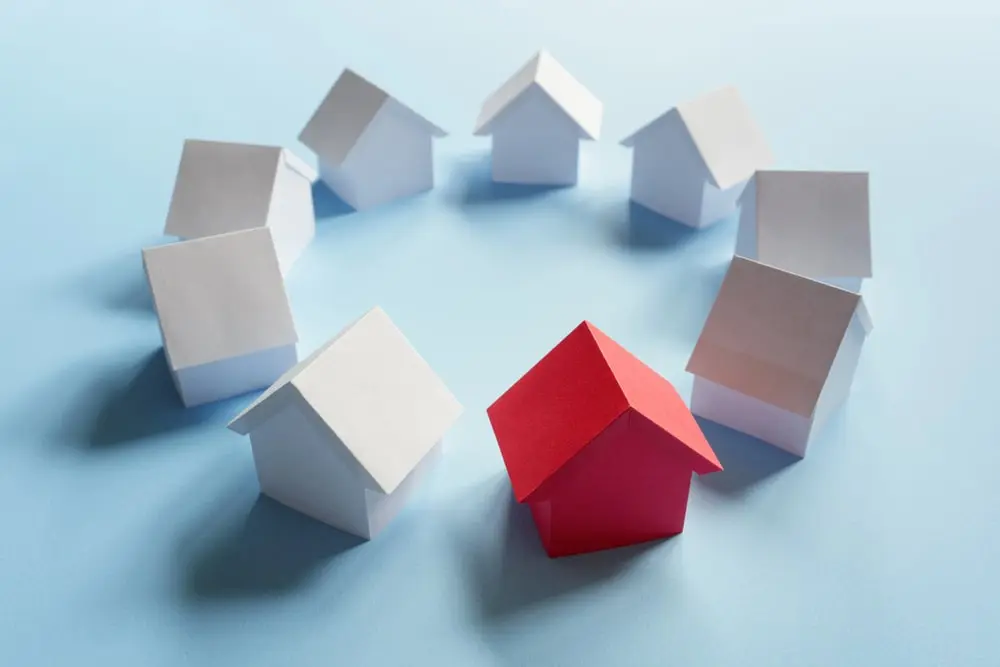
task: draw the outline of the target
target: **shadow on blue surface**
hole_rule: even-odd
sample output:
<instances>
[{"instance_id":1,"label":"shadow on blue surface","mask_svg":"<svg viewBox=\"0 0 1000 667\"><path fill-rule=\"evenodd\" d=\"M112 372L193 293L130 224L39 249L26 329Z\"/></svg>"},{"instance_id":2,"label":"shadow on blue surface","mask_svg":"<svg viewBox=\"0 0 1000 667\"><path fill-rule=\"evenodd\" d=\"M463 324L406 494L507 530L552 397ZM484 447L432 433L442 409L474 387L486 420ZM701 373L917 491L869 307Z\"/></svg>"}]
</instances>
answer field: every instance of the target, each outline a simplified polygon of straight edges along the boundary
<instances>
[{"instance_id":1,"label":"shadow on blue surface","mask_svg":"<svg viewBox=\"0 0 1000 667\"><path fill-rule=\"evenodd\" d=\"M627 249L639 251L647 251L668 250L680 247L712 232L711 228L699 230L667 218L633 201L629 201L625 224L615 227L619 244Z\"/></svg>"},{"instance_id":2,"label":"shadow on blue surface","mask_svg":"<svg viewBox=\"0 0 1000 667\"><path fill-rule=\"evenodd\" d=\"M465 207L531 200L544 197L550 194L572 188L574 186L552 186L497 183L492 180L490 155L487 153L474 158L456 161L453 165L450 185L455 203L460 207Z\"/></svg>"},{"instance_id":3,"label":"shadow on blue surface","mask_svg":"<svg viewBox=\"0 0 1000 667\"><path fill-rule=\"evenodd\" d=\"M337 195L321 180L316 180L312 186L312 194L314 214L317 221L325 219L338 217L354 213L354 209Z\"/></svg>"},{"instance_id":4,"label":"shadow on blue surface","mask_svg":"<svg viewBox=\"0 0 1000 667\"><path fill-rule=\"evenodd\" d=\"M517 503L513 496L507 479L504 475L501 481L493 481L494 489L483 491L491 500L492 513L482 517L483 525L478 530L492 534L492 540L487 544L465 545L464 565L482 622L489 625L531 608L606 582L624 573L643 554L653 549L669 548L672 539L650 542L634 546L554 559L549 557L544 550L528 508Z\"/></svg>"},{"instance_id":5,"label":"shadow on blue surface","mask_svg":"<svg viewBox=\"0 0 1000 667\"><path fill-rule=\"evenodd\" d=\"M86 400L74 409L80 419L75 419L73 414L65 415L63 423L77 432L67 434L73 440L93 449L104 449L139 441L169 432L196 426L233 412L235 399L185 409L176 390L162 349L146 357L136 366L130 366L124 377L102 377L98 385L88 388Z\"/></svg>"},{"instance_id":6,"label":"shadow on blue surface","mask_svg":"<svg viewBox=\"0 0 1000 667\"><path fill-rule=\"evenodd\" d=\"M695 477L696 483L724 496L737 497L797 462L801 459L760 440L701 417L696 417L699 425L723 466L724 471Z\"/></svg>"},{"instance_id":7,"label":"shadow on blue surface","mask_svg":"<svg viewBox=\"0 0 1000 667\"><path fill-rule=\"evenodd\" d=\"M133 315L155 316L152 297L144 271L140 251L136 250L101 263L93 269L81 275L73 276L66 286L66 292L77 303L94 303L101 309Z\"/></svg>"},{"instance_id":8,"label":"shadow on blue surface","mask_svg":"<svg viewBox=\"0 0 1000 667\"><path fill-rule=\"evenodd\" d=\"M632 200L628 200L626 209L617 214L623 215L625 219L612 226L615 236L614 241L624 249L637 252L665 252L686 247L693 243L735 243L735 234L738 217L734 215L701 228L694 228L666 217Z\"/></svg>"},{"instance_id":9,"label":"shadow on blue surface","mask_svg":"<svg viewBox=\"0 0 1000 667\"><path fill-rule=\"evenodd\" d=\"M186 556L183 564L183 593L188 600L196 603L224 599L266 597L293 591L338 555L364 543L363 539L334 529L282 505L263 495L259 495L245 518L231 531L206 548Z\"/></svg>"},{"instance_id":10,"label":"shadow on blue surface","mask_svg":"<svg viewBox=\"0 0 1000 667\"><path fill-rule=\"evenodd\" d=\"M107 305L113 310L144 314L155 314L151 293L143 273L137 278L130 276L129 280L123 282L107 292L105 296Z\"/></svg>"}]
</instances>

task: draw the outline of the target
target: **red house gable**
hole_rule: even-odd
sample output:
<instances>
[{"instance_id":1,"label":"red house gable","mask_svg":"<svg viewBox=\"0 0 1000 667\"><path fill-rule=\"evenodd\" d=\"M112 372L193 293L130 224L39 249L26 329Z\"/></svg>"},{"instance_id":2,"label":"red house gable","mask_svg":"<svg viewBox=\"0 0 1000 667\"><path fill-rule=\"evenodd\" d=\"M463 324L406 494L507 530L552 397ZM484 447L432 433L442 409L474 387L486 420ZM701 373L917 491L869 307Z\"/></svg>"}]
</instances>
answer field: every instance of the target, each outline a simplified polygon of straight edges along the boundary
<instances>
[{"instance_id":1,"label":"red house gable","mask_svg":"<svg viewBox=\"0 0 1000 667\"><path fill-rule=\"evenodd\" d=\"M517 501L530 503L532 494L629 409L652 425L666 451L676 459L678 465L700 474L719 471L722 467L686 405L670 383L587 321L577 327L487 409Z\"/></svg>"},{"instance_id":2,"label":"red house gable","mask_svg":"<svg viewBox=\"0 0 1000 667\"><path fill-rule=\"evenodd\" d=\"M684 447L677 452L694 472L700 475L721 471L722 467L691 412L672 384L597 328L587 324L614 374L632 409L650 421L672 439Z\"/></svg>"}]
</instances>

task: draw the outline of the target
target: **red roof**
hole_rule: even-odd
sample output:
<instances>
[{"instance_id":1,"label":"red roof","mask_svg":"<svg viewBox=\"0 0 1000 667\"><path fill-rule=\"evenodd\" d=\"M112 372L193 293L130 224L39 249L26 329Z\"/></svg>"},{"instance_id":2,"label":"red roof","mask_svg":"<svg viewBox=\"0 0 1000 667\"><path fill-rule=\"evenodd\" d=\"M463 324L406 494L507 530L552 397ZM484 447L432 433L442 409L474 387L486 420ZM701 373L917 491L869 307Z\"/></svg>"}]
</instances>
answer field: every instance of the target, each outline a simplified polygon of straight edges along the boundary
<instances>
[{"instance_id":1,"label":"red roof","mask_svg":"<svg viewBox=\"0 0 1000 667\"><path fill-rule=\"evenodd\" d=\"M497 439L517 500L522 503L550 477L577 454L611 423L629 409L639 412L664 432L666 446L673 447L686 465L699 474L719 471L722 467L689 410L670 383L586 320L577 327L488 408L487 412Z\"/></svg>"}]
</instances>

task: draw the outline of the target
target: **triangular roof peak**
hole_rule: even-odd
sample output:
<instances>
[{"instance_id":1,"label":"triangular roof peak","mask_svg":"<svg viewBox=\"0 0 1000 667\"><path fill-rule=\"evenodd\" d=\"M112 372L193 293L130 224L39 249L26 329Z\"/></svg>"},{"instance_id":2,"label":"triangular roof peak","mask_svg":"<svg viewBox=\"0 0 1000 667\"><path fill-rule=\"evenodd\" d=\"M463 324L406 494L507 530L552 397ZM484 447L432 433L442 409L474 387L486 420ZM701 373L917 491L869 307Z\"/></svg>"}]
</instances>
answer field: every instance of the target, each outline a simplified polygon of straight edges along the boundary
<instances>
[{"instance_id":1,"label":"triangular roof peak","mask_svg":"<svg viewBox=\"0 0 1000 667\"><path fill-rule=\"evenodd\" d=\"M691 455L686 457L695 473L706 474L721 470L722 466L693 416L671 383L591 323L585 322L632 408L654 423L660 429L671 436L687 449Z\"/></svg>"},{"instance_id":2,"label":"triangular roof peak","mask_svg":"<svg viewBox=\"0 0 1000 667\"><path fill-rule=\"evenodd\" d=\"M517 500L524 502L613 422L631 409L638 412L656 425L677 449L695 472L708 473L722 468L690 412L669 382L608 337L589 321L583 321L489 407L488 411Z\"/></svg>"},{"instance_id":3,"label":"triangular roof peak","mask_svg":"<svg viewBox=\"0 0 1000 667\"><path fill-rule=\"evenodd\" d=\"M739 91L733 86L726 86L677 105L622 140L621 145L631 147L658 128L672 115L678 115L693 142L708 172L709 179L715 187L725 190L752 177L755 171L770 167L775 159L761 131Z\"/></svg>"},{"instance_id":4,"label":"triangular roof peak","mask_svg":"<svg viewBox=\"0 0 1000 667\"><path fill-rule=\"evenodd\" d=\"M872 327L861 295L736 255L732 261L687 366L690 373L806 418L812 416L851 321L856 315L867 333Z\"/></svg>"},{"instance_id":5,"label":"triangular roof peak","mask_svg":"<svg viewBox=\"0 0 1000 667\"><path fill-rule=\"evenodd\" d=\"M512 76L486 99L475 124L474 136L490 135L493 122L527 91L535 86L541 89L566 115L579 129L584 139L595 140L599 138L603 115L603 103L555 59L549 51L543 49L538 52Z\"/></svg>"},{"instance_id":6,"label":"triangular roof peak","mask_svg":"<svg viewBox=\"0 0 1000 667\"><path fill-rule=\"evenodd\" d=\"M365 483L381 493L391 493L435 446L463 411L461 406L443 383L381 308L375 306L283 376L229 424L231 430L246 435L293 402L297 403L310 421L329 433L333 443L339 442L366 475Z\"/></svg>"},{"instance_id":7,"label":"triangular roof peak","mask_svg":"<svg viewBox=\"0 0 1000 667\"><path fill-rule=\"evenodd\" d=\"M323 162L333 166L340 166L346 160L371 122L384 106L392 104L414 121L415 125L435 137L447 136L445 131L394 98L381 88L351 69L346 67L337 79L298 137L300 141L321 158Z\"/></svg>"}]
</instances>

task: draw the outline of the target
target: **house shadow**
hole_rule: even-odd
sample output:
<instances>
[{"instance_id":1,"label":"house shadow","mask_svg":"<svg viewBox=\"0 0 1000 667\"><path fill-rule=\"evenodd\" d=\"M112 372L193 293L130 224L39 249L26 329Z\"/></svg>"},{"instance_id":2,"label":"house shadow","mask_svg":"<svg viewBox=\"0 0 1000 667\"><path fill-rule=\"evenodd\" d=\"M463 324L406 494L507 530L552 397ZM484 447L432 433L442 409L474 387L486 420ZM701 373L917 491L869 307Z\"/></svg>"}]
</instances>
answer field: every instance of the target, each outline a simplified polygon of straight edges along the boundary
<instances>
[{"instance_id":1,"label":"house shadow","mask_svg":"<svg viewBox=\"0 0 1000 667\"><path fill-rule=\"evenodd\" d=\"M184 406L174 384L162 348L156 352L146 356L136 365L129 367L117 377L106 375L87 389L85 398L73 413L63 415L61 425L70 439L94 450L109 449L175 431L200 425L233 411L236 399L188 408Z\"/></svg>"},{"instance_id":2,"label":"house shadow","mask_svg":"<svg viewBox=\"0 0 1000 667\"><path fill-rule=\"evenodd\" d=\"M155 311L151 292L143 273L136 275L130 274L129 278L110 288L104 293L104 303L112 310L151 316L155 315Z\"/></svg>"},{"instance_id":3,"label":"house shadow","mask_svg":"<svg viewBox=\"0 0 1000 667\"><path fill-rule=\"evenodd\" d=\"M480 620L486 625L499 623L520 613L602 584L624 574L641 555L672 540L664 540L568 557L550 558L543 548L528 507L518 504L514 498L507 479L503 477L502 482L496 481L485 495L489 497L491 509L477 526L481 538L475 543L467 543L468 535L463 535L463 545L459 551L464 572L469 581Z\"/></svg>"},{"instance_id":4,"label":"house shadow","mask_svg":"<svg viewBox=\"0 0 1000 667\"><path fill-rule=\"evenodd\" d=\"M614 212L613 240L619 247L631 252L667 252L687 246L695 242L710 243L721 238L728 238L731 242L735 229L736 217L732 216L701 228L695 228L664 216L632 200L628 200L627 205Z\"/></svg>"},{"instance_id":5,"label":"house shadow","mask_svg":"<svg viewBox=\"0 0 1000 667\"><path fill-rule=\"evenodd\" d=\"M324 219L335 218L354 213L355 209L348 204L336 194L321 180L317 180L312 183L312 199L315 219L319 221Z\"/></svg>"},{"instance_id":6,"label":"house shadow","mask_svg":"<svg viewBox=\"0 0 1000 667\"><path fill-rule=\"evenodd\" d=\"M749 435L742 433L701 417L695 417L699 425L723 466L722 471L694 478L696 483L722 496L736 498L748 492L754 487L766 481L802 459Z\"/></svg>"},{"instance_id":7,"label":"house shadow","mask_svg":"<svg viewBox=\"0 0 1000 667\"><path fill-rule=\"evenodd\" d=\"M151 292L144 272L141 253L136 250L102 263L91 270L81 275L74 276L70 282L60 289L76 303L94 304L102 310L145 317L155 317L155 311Z\"/></svg>"},{"instance_id":8,"label":"house shadow","mask_svg":"<svg viewBox=\"0 0 1000 667\"><path fill-rule=\"evenodd\" d=\"M261 494L242 520L224 530L222 535L213 537L207 546L182 556L183 595L191 602L198 603L221 600L270 597L292 592L304 584L313 575L338 556L361 544L364 540L320 523Z\"/></svg>"},{"instance_id":9,"label":"house shadow","mask_svg":"<svg viewBox=\"0 0 1000 667\"><path fill-rule=\"evenodd\" d=\"M490 153L486 153L472 158L456 161L453 167L450 192L452 201L460 208L470 208L539 199L554 193L570 189L575 186L527 185L495 182L492 178Z\"/></svg>"},{"instance_id":10,"label":"house shadow","mask_svg":"<svg viewBox=\"0 0 1000 667\"><path fill-rule=\"evenodd\" d=\"M667 218L640 204L629 200L622 213L624 219L612 227L616 243L626 250L639 252L658 251L666 251L678 248L690 243L711 230L697 229Z\"/></svg>"}]
</instances>

